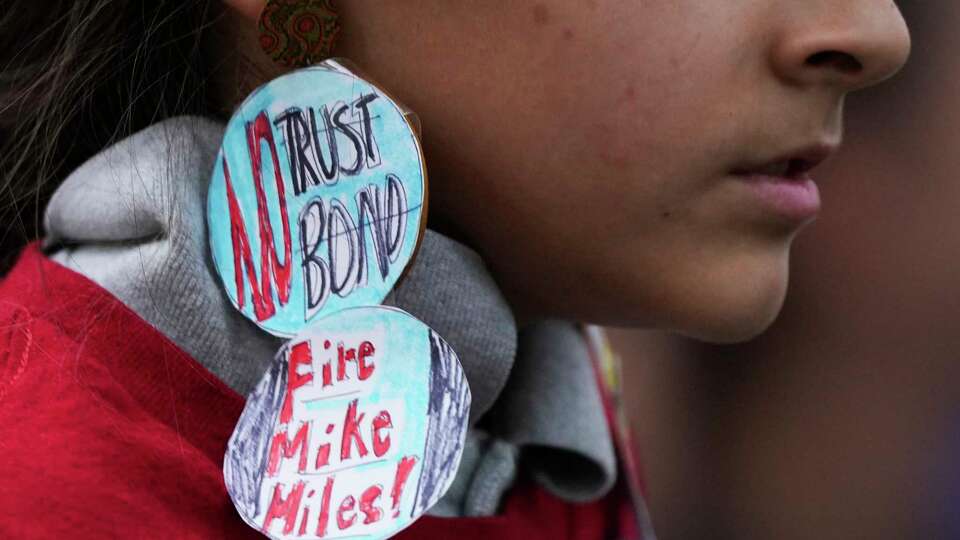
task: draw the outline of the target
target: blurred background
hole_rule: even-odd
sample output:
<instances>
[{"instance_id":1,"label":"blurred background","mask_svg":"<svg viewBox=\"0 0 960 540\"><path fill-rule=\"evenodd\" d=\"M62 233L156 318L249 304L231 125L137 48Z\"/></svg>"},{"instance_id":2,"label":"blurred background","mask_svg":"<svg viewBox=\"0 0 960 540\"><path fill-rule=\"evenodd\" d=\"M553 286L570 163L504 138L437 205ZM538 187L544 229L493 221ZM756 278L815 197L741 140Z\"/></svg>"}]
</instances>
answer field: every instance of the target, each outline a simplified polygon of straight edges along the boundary
<instances>
[{"instance_id":1,"label":"blurred background","mask_svg":"<svg viewBox=\"0 0 960 540\"><path fill-rule=\"evenodd\" d=\"M657 332L610 331L624 361L628 400L649 487L651 511L660 539L960 539L960 229L960 3L956 0L898 1L913 32L913 54L907 67L891 83L853 96L848 102L846 143L842 152L816 172L824 202L820 218L803 232L795 245L788 298L779 320L760 338L739 346L709 346Z\"/></svg>"}]
</instances>

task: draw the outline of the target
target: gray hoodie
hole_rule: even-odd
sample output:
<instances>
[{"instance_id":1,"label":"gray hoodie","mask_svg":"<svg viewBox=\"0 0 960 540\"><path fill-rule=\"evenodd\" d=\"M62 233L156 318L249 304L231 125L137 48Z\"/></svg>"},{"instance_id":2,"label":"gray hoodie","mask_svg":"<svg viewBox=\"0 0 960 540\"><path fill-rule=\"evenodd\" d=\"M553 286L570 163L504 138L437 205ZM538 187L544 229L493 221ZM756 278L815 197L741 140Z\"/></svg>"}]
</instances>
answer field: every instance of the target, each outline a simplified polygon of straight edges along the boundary
<instances>
[{"instance_id":1,"label":"gray hoodie","mask_svg":"<svg viewBox=\"0 0 960 540\"><path fill-rule=\"evenodd\" d=\"M528 474L551 492L568 501L587 502L607 494L616 479L615 454L584 341L573 323L546 320L518 331L511 312L480 257L465 246L428 229L412 268L384 303L402 308L442 334L458 353L472 391L471 426L460 470L450 491L430 513L445 516L487 516L495 514L518 473ZM282 343L244 318L230 303L213 268L208 248L205 215L207 186L224 127L210 120L181 116L154 125L97 154L68 177L52 197L45 214L46 240L52 259L97 282L243 396L251 390Z\"/></svg>"}]
</instances>

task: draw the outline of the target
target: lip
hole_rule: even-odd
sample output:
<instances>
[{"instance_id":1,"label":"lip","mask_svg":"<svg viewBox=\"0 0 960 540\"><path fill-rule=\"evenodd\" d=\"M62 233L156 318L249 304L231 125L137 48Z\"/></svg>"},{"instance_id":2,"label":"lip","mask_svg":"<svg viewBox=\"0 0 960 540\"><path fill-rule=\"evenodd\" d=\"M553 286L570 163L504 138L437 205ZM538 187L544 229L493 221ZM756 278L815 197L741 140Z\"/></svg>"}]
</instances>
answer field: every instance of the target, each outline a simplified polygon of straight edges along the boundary
<instances>
[{"instance_id":1,"label":"lip","mask_svg":"<svg viewBox=\"0 0 960 540\"><path fill-rule=\"evenodd\" d=\"M745 175L736 175L748 185L757 198L763 205L782 217L794 222L804 222L813 218L818 214L821 206L819 190L815 181L808 175L798 178L788 178L758 174Z\"/></svg>"},{"instance_id":2,"label":"lip","mask_svg":"<svg viewBox=\"0 0 960 540\"><path fill-rule=\"evenodd\" d=\"M818 186L811 176L810 171L835 152L838 145L821 143L805 147L769 160L752 162L734 168L730 173L746 184L761 204L779 216L793 222L802 223L814 218L819 212L821 203Z\"/></svg>"}]
</instances>

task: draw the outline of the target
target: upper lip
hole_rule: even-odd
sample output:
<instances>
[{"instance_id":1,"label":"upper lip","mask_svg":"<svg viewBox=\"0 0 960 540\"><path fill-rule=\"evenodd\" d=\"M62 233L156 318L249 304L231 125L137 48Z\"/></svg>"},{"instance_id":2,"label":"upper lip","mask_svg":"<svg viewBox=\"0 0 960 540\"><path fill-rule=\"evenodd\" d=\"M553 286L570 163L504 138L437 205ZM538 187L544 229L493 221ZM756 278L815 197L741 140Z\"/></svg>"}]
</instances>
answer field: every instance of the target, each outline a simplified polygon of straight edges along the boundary
<instances>
[{"instance_id":1,"label":"upper lip","mask_svg":"<svg viewBox=\"0 0 960 540\"><path fill-rule=\"evenodd\" d=\"M742 176L759 175L791 179L797 179L802 177L837 151L839 143L818 142L781 154L773 159L749 162L736 167L732 170L733 174Z\"/></svg>"}]
</instances>

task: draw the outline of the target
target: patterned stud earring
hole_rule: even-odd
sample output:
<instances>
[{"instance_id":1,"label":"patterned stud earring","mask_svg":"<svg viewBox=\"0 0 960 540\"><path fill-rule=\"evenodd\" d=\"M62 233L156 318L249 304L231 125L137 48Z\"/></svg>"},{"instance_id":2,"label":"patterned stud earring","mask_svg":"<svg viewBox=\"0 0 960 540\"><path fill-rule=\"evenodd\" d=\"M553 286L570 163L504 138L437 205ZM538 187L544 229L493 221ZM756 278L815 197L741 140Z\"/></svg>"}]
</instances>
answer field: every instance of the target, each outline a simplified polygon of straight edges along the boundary
<instances>
[{"instance_id":1,"label":"patterned stud earring","mask_svg":"<svg viewBox=\"0 0 960 540\"><path fill-rule=\"evenodd\" d=\"M330 0L268 0L261 13L259 21L260 43L265 53L281 66L289 68L301 67L325 60L331 55L340 30L338 13Z\"/></svg>"}]
</instances>

